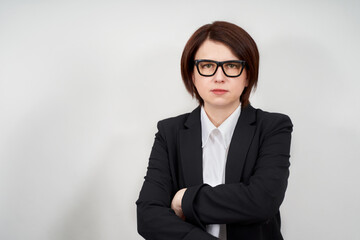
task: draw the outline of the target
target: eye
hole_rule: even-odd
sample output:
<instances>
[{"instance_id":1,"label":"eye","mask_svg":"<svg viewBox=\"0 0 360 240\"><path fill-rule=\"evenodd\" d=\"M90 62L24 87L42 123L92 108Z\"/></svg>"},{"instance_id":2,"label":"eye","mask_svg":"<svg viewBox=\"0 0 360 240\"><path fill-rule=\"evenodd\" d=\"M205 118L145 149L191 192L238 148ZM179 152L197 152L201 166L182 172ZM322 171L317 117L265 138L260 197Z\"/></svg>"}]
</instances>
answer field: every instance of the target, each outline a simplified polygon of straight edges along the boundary
<instances>
[{"instance_id":1,"label":"eye","mask_svg":"<svg viewBox=\"0 0 360 240\"><path fill-rule=\"evenodd\" d=\"M202 62L201 64L200 62L200 67L203 69L210 69L214 68L215 64L210 62Z\"/></svg>"},{"instance_id":2,"label":"eye","mask_svg":"<svg viewBox=\"0 0 360 240\"><path fill-rule=\"evenodd\" d=\"M225 67L229 69L238 69L240 65L237 63L228 63L224 65L226 66Z\"/></svg>"}]
</instances>

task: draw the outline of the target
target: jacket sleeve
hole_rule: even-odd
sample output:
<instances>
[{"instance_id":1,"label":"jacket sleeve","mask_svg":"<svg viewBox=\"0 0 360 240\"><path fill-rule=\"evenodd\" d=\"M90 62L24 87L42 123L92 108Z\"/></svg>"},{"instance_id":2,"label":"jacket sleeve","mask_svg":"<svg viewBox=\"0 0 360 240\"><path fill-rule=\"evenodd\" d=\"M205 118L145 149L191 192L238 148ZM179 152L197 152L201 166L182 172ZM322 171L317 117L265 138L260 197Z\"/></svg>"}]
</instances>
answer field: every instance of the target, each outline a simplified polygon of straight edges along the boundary
<instances>
[{"instance_id":1,"label":"jacket sleeve","mask_svg":"<svg viewBox=\"0 0 360 240\"><path fill-rule=\"evenodd\" d=\"M170 207L173 196L177 189L173 189L166 142L162 128L161 121L158 124L158 131L155 136L155 141L151 152L146 176L137 202L137 225L139 234L143 236L146 239L153 240L170 239L174 240L179 239L189 240L196 239L204 240L217 239L202 229L180 219Z\"/></svg>"},{"instance_id":2,"label":"jacket sleeve","mask_svg":"<svg viewBox=\"0 0 360 240\"><path fill-rule=\"evenodd\" d=\"M230 184L223 184L213 187L205 184L188 188L182 200L182 208L187 221L199 226L206 224L225 224L236 223L245 224L261 222L268 220L276 215L283 200L287 185L287 181L289 174L289 157L292 126L290 118L285 115L278 115L264 130L264 137L259 144L258 155L253 170L253 172L247 184L242 182Z\"/></svg>"}]
</instances>

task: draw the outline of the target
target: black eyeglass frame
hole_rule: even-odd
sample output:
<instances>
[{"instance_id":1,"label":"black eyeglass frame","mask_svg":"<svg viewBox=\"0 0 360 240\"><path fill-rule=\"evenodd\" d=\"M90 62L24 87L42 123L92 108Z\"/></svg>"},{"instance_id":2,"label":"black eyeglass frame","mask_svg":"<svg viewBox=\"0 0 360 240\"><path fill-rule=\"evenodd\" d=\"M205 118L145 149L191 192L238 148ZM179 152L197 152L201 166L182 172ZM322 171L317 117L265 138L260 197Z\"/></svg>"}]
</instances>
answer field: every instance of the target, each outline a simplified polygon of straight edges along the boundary
<instances>
[{"instance_id":1,"label":"black eyeglass frame","mask_svg":"<svg viewBox=\"0 0 360 240\"><path fill-rule=\"evenodd\" d=\"M194 63L197 69L198 73L202 76L209 77L214 76L217 71L219 66L221 66L223 73L228 77L238 77L242 74L243 70L244 69L246 65L246 61L240 60L234 60L222 61L220 62L212 60L204 59L197 59L199 60L194 60ZM240 63L242 67L240 72L238 75L232 76L228 75L225 71L223 65L223 64L230 63L228 62L233 62ZM202 74L200 71L198 64L202 62L211 62L216 64L217 66L213 74L210 75Z\"/></svg>"}]
</instances>

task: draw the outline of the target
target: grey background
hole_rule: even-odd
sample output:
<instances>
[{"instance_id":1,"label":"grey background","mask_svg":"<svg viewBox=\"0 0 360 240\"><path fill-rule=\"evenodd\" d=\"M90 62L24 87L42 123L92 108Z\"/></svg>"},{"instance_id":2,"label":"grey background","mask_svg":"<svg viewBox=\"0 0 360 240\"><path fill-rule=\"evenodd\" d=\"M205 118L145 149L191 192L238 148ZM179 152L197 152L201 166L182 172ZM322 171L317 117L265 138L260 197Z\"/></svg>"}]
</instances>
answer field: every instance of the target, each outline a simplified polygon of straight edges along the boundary
<instances>
[{"instance_id":1,"label":"grey background","mask_svg":"<svg viewBox=\"0 0 360 240\"><path fill-rule=\"evenodd\" d=\"M245 28L257 42L261 56L259 86L251 99L253 106L269 111L286 113L293 119L294 129L291 156L291 174L287 193L281 209L283 221L282 230L285 238L291 240L316 239L360 239L358 228L360 221L359 159L360 151L359 101L360 9L359 1L212 1L0 1L0 239L9 240L141 239L136 230L136 213L135 202L142 183L158 120L190 111L197 105L186 92L181 81L179 63L183 48L190 35L201 25L217 20L231 21Z\"/></svg>"}]
</instances>

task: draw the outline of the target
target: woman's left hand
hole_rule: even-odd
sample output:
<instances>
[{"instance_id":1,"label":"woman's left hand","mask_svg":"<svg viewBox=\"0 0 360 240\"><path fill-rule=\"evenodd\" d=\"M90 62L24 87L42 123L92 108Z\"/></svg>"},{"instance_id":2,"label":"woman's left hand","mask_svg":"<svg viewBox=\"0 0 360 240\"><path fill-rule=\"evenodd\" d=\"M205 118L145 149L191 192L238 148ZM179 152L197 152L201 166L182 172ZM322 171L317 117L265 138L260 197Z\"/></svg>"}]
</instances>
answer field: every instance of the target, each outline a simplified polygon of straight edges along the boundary
<instances>
[{"instance_id":1,"label":"woman's left hand","mask_svg":"<svg viewBox=\"0 0 360 240\"><path fill-rule=\"evenodd\" d=\"M182 219L183 220L185 220L185 217L183 213L181 205L182 199L184 194L187 189L188 188L183 188L177 192L172 200L171 205L171 209L173 209L176 215Z\"/></svg>"}]
</instances>

